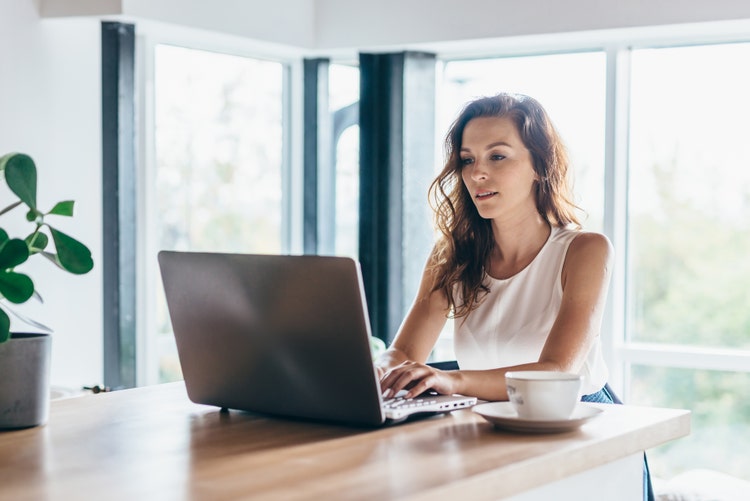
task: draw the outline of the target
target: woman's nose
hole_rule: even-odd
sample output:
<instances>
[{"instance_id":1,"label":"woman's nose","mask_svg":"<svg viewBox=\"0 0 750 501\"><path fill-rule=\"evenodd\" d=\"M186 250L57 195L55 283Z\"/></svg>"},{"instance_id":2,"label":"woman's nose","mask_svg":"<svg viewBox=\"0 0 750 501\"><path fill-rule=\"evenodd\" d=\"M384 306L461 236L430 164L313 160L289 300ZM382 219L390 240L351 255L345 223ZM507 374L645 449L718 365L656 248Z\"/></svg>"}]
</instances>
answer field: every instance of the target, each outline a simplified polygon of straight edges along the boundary
<instances>
[{"instance_id":1,"label":"woman's nose","mask_svg":"<svg viewBox=\"0 0 750 501\"><path fill-rule=\"evenodd\" d=\"M477 161L472 165L471 178L476 181L483 180L487 178L487 172L482 163Z\"/></svg>"}]
</instances>

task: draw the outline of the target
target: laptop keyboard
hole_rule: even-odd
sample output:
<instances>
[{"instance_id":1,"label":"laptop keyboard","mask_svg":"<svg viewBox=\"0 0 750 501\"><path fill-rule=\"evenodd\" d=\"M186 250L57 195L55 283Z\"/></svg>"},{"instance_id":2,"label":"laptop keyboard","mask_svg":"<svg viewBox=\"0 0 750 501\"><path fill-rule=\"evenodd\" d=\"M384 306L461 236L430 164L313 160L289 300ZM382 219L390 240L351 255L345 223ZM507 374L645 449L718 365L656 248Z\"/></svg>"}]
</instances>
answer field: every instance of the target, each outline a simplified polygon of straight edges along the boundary
<instances>
[{"instance_id":1,"label":"laptop keyboard","mask_svg":"<svg viewBox=\"0 0 750 501\"><path fill-rule=\"evenodd\" d=\"M383 408L391 410L396 409L405 409L416 408L434 404L438 401L428 397L427 398L423 397L409 398L397 397L383 401Z\"/></svg>"},{"instance_id":2,"label":"laptop keyboard","mask_svg":"<svg viewBox=\"0 0 750 501\"><path fill-rule=\"evenodd\" d=\"M407 390L402 390L393 397L383 401L383 410L387 419L391 420L394 422L405 419L410 416L424 416L449 412L463 408L470 407L476 403L475 398L457 396L441 395L436 392L429 390L421 394L411 398L403 398Z\"/></svg>"}]
</instances>

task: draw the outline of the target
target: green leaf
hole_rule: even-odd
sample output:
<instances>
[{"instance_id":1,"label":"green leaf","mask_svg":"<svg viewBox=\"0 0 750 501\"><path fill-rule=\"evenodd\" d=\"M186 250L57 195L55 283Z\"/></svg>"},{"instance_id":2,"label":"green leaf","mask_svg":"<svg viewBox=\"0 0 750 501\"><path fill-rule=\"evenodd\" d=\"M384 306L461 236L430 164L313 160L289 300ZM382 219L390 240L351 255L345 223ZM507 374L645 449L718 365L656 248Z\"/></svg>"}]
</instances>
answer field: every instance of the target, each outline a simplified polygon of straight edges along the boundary
<instances>
[{"instance_id":1,"label":"green leaf","mask_svg":"<svg viewBox=\"0 0 750 501\"><path fill-rule=\"evenodd\" d=\"M0 248L0 270L4 270L11 269L21 264L27 260L29 256L29 250L25 241L15 238L6 241Z\"/></svg>"},{"instance_id":2,"label":"green leaf","mask_svg":"<svg viewBox=\"0 0 750 501\"><path fill-rule=\"evenodd\" d=\"M0 308L0 343L4 343L9 339L10 335L9 331L10 327L10 320L8 316L3 309Z\"/></svg>"},{"instance_id":3,"label":"green leaf","mask_svg":"<svg viewBox=\"0 0 750 501\"><path fill-rule=\"evenodd\" d=\"M63 201L56 204L47 214L52 214L64 216L73 216L74 208L74 201L69 200L67 201Z\"/></svg>"},{"instance_id":4,"label":"green leaf","mask_svg":"<svg viewBox=\"0 0 750 501\"><path fill-rule=\"evenodd\" d=\"M57 251L57 259L62 268L74 274L84 274L90 271L93 267L93 262L90 250L83 244L71 237L55 229L50 227L50 231Z\"/></svg>"},{"instance_id":5,"label":"green leaf","mask_svg":"<svg viewBox=\"0 0 750 501\"><path fill-rule=\"evenodd\" d=\"M36 209L37 170L33 160L28 155L22 154L14 154L5 160L4 166L6 182L11 191L31 209Z\"/></svg>"},{"instance_id":6,"label":"green leaf","mask_svg":"<svg viewBox=\"0 0 750 501\"><path fill-rule=\"evenodd\" d=\"M3 244L9 240L9 237L6 231L1 228L0 229L0 248L2 248Z\"/></svg>"},{"instance_id":7,"label":"green leaf","mask_svg":"<svg viewBox=\"0 0 750 501\"><path fill-rule=\"evenodd\" d=\"M23 303L29 299L34 293L34 284L30 277L24 274L8 271L0 272L0 293L9 301L18 304Z\"/></svg>"},{"instance_id":8,"label":"green leaf","mask_svg":"<svg viewBox=\"0 0 750 501\"><path fill-rule=\"evenodd\" d=\"M49 242L49 239L46 234L45 234L40 231L33 233L26 237L25 241L29 248L31 253L35 253L44 250L47 246Z\"/></svg>"}]
</instances>

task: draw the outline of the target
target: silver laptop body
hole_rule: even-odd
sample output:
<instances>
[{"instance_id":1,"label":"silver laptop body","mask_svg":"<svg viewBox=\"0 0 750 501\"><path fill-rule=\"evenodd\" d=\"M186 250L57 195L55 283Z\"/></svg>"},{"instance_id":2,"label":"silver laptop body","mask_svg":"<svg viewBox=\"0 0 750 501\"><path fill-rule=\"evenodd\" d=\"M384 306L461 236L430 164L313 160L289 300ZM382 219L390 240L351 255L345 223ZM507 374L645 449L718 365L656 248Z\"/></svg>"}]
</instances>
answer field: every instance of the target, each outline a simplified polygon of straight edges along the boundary
<instances>
[{"instance_id":1,"label":"silver laptop body","mask_svg":"<svg viewBox=\"0 0 750 501\"><path fill-rule=\"evenodd\" d=\"M188 396L193 402L281 416L363 425L379 425L389 421L403 420L414 413L441 413L474 405L477 399L457 396L431 396L428 401L398 402L389 409L384 408L379 382L373 365L369 342L370 328L359 263L345 257L263 255L161 251L158 256L168 307Z\"/></svg>"}]
</instances>

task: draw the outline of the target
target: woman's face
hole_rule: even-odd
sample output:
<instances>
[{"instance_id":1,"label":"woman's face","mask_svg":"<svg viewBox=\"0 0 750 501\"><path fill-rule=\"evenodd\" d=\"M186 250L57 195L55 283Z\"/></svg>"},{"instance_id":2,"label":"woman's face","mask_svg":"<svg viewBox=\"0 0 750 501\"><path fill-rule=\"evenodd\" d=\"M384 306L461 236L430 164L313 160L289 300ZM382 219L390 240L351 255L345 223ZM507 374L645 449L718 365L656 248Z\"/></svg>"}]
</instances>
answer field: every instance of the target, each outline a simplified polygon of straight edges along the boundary
<instances>
[{"instance_id":1,"label":"woman's face","mask_svg":"<svg viewBox=\"0 0 750 501\"><path fill-rule=\"evenodd\" d=\"M481 217L488 219L506 219L526 216L531 210L535 215L537 211L534 193L534 183L538 178L534 170L531 155L522 140L513 120L507 117L478 117L469 121L463 131L460 153L462 168L461 173L464 184Z\"/></svg>"}]
</instances>

